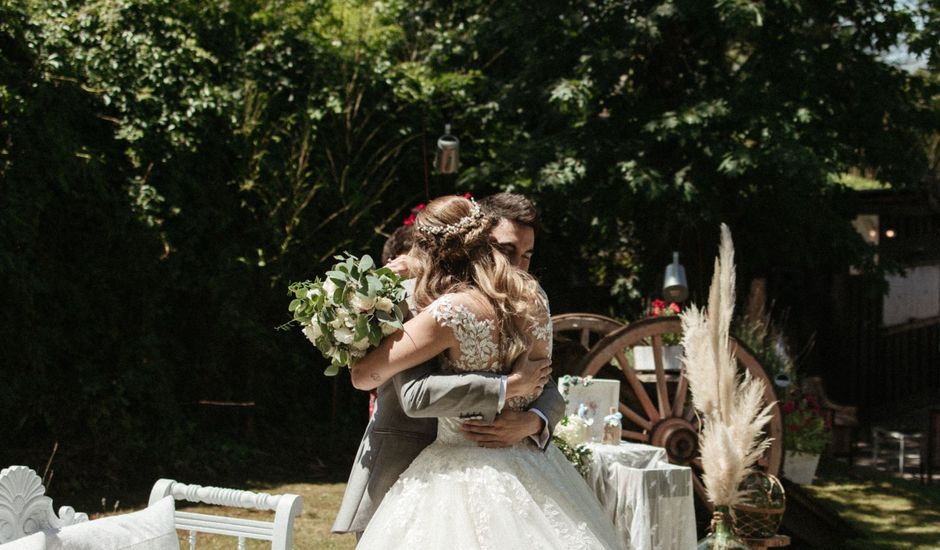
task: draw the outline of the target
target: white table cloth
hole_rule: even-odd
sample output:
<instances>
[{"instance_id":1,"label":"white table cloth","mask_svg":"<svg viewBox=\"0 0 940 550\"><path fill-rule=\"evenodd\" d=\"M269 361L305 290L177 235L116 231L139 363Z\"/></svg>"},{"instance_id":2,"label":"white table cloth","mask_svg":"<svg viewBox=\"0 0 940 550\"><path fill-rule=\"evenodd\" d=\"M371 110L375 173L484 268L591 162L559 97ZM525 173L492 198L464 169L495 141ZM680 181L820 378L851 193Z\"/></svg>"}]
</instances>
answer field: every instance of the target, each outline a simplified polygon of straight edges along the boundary
<instances>
[{"instance_id":1,"label":"white table cloth","mask_svg":"<svg viewBox=\"0 0 940 550\"><path fill-rule=\"evenodd\" d=\"M595 492L603 507L610 515L627 548L638 550L687 550L696 548L696 531L691 468L668 464L664 448L624 442L617 446L594 443L587 444L592 452L591 466L587 476L587 482Z\"/></svg>"}]
</instances>

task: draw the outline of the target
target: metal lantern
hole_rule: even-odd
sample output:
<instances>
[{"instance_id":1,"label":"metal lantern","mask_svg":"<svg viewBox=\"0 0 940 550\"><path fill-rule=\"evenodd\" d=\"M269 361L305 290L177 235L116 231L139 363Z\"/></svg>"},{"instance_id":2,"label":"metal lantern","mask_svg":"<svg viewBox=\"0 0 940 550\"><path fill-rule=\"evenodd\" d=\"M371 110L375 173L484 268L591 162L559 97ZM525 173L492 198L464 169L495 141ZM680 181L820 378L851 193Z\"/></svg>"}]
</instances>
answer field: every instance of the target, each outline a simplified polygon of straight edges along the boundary
<instances>
[{"instance_id":1,"label":"metal lantern","mask_svg":"<svg viewBox=\"0 0 940 550\"><path fill-rule=\"evenodd\" d=\"M450 124L446 124L444 134L437 140L437 149L433 163L434 167L439 174L451 174L456 173L459 167L459 142L458 138L450 133L451 129Z\"/></svg>"},{"instance_id":2,"label":"metal lantern","mask_svg":"<svg viewBox=\"0 0 940 550\"><path fill-rule=\"evenodd\" d=\"M673 262L666 267L663 286L663 295L665 300L675 302L683 302L688 296L688 286L684 267L679 262L679 253L674 251L673 254Z\"/></svg>"}]
</instances>

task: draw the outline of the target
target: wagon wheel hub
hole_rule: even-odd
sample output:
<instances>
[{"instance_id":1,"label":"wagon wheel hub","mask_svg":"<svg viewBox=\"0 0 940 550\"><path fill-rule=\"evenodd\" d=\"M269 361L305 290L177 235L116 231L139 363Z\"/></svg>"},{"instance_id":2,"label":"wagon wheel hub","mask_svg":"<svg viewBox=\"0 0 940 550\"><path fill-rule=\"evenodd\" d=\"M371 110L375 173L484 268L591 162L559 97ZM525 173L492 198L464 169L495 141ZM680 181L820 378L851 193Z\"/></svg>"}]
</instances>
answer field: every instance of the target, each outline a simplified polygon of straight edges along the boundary
<instances>
[{"instance_id":1,"label":"wagon wheel hub","mask_svg":"<svg viewBox=\"0 0 940 550\"><path fill-rule=\"evenodd\" d=\"M675 464L689 464L698 454L698 439L696 430L690 422L682 418L669 418L661 421L653 426L650 440L652 445L659 446L664 448L670 461Z\"/></svg>"}]
</instances>

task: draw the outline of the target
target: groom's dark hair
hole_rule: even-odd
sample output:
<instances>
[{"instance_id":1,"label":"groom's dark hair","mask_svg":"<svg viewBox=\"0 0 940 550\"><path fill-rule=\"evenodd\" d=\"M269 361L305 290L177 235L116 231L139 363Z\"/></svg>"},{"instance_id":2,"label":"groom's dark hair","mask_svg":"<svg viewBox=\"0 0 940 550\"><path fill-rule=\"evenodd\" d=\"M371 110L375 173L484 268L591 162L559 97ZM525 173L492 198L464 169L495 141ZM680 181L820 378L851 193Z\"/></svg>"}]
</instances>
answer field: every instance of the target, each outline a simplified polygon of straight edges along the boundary
<instances>
[{"instance_id":1,"label":"groom's dark hair","mask_svg":"<svg viewBox=\"0 0 940 550\"><path fill-rule=\"evenodd\" d=\"M505 219L518 224L530 227L537 232L539 220L539 212L533 203L523 195L505 192L495 194L485 197L479 201L479 205L487 215Z\"/></svg>"},{"instance_id":2,"label":"groom's dark hair","mask_svg":"<svg viewBox=\"0 0 940 550\"><path fill-rule=\"evenodd\" d=\"M413 225L402 225L397 228L389 237L384 244L381 259L382 265L388 264L393 259L403 254L408 253L412 246L413 242Z\"/></svg>"}]
</instances>

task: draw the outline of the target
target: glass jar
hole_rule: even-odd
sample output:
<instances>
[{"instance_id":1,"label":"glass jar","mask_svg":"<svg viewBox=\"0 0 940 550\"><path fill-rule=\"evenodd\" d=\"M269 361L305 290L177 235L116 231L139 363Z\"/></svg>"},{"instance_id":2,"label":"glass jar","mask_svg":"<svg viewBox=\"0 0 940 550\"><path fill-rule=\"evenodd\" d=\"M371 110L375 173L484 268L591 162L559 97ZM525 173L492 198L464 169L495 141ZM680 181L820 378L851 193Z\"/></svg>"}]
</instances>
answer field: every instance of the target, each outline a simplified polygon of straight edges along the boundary
<instances>
[{"instance_id":1,"label":"glass jar","mask_svg":"<svg viewBox=\"0 0 940 550\"><path fill-rule=\"evenodd\" d=\"M616 407L610 407L610 414L604 417L603 436L602 441L604 444L615 445L620 445L622 434L622 414L617 411Z\"/></svg>"}]
</instances>

